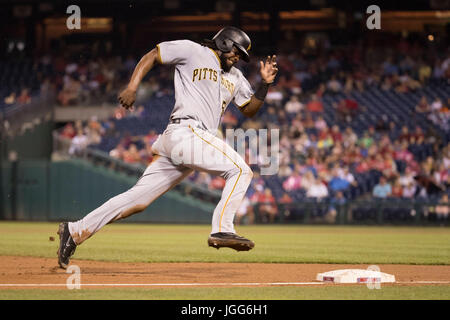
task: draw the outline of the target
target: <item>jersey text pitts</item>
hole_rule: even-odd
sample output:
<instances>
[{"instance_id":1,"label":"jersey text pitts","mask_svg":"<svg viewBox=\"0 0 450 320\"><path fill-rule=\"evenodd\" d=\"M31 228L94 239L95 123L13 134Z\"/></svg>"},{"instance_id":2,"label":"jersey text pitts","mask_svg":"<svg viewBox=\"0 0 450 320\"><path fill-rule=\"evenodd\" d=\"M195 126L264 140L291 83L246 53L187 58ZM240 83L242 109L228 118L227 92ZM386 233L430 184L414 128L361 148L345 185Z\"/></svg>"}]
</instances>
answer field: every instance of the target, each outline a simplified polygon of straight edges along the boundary
<instances>
[{"instance_id":1,"label":"jersey text pitts","mask_svg":"<svg viewBox=\"0 0 450 320\"><path fill-rule=\"evenodd\" d=\"M216 70L209 68L197 68L193 70L192 80L193 82L203 80L211 80L215 82L217 82L218 76L218 74ZM222 85L232 94L233 94L235 85L233 83L222 76L221 79L221 85Z\"/></svg>"},{"instance_id":2,"label":"jersey text pitts","mask_svg":"<svg viewBox=\"0 0 450 320\"><path fill-rule=\"evenodd\" d=\"M215 82L217 82L218 76L217 71L213 69L209 68L198 68L193 70L193 74L192 79L193 82L206 79L211 80Z\"/></svg>"}]
</instances>

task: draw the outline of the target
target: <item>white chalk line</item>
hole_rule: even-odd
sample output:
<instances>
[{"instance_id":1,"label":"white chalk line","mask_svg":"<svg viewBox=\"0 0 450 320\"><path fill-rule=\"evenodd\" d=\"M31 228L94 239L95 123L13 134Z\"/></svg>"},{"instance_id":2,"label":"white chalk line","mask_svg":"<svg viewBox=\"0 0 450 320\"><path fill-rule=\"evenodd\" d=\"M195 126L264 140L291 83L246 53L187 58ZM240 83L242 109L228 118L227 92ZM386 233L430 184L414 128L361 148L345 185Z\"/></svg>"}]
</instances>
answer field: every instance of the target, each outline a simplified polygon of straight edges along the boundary
<instances>
[{"instance_id":1,"label":"white chalk line","mask_svg":"<svg viewBox=\"0 0 450 320\"><path fill-rule=\"evenodd\" d=\"M401 282L396 282L394 283L401 284L450 284L450 281L405 281Z\"/></svg>"},{"instance_id":2,"label":"white chalk line","mask_svg":"<svg viewBox=\"0 0 450 320\"><path fill-rule=\"evenodd\" d=\"M271 283L140 283L104 283L100 284L92 283L80 283L80 287L93 287L97 286L104 287L126 287L128 286L133 287L137 286L141 287L164 286L188 286L192 287L199 286L285 286L308 285L316 285L331 284L331 282L275 282ZM62 284L44 284L0 284L0 287L65 287L69 286L66 283ZM391 284L450 284L450 281L408 281L406 282L396 282ZM74 284L68 284L73 286Z\"/></svg>"},{"instance_id":3,"label":"white chalk line","mask_svg":"<svg viewBox=\"0 0 450 320\"><path fill-rule=\"evenodd\" d=\"M273 283L141 283L143 284L135 283L104 283L100 284L90 283L80 283L80 286L107 286L111 287L134 286L278 286L301 285L321 285L325 283L319 282L275 282ZM52 287L67 286L67 284L0 284L0 287ZM68 285L74 285L73 283Z\"/></svg>"}]
</instances>

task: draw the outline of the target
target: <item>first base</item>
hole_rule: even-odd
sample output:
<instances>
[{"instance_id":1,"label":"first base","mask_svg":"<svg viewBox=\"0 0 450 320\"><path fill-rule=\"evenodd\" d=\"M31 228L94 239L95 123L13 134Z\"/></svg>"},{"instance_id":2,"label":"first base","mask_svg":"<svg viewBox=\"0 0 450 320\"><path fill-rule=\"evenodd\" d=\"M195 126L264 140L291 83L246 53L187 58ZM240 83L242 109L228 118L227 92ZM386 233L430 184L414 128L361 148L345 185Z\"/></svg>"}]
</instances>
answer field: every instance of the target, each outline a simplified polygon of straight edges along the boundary
<instances>
[{"instance_id":1,"label":"first base","mask_svg":"<svg viewBox=\"0 0 450 320\"><path fill-rule=\"evenodd\" d=\"M395 283L395 276L377 271L368 270L362 269L341 269L343 270L338 270L322 273L317 274L316 279L317 281L339 283Z\"/></svg>"}]
</instances>

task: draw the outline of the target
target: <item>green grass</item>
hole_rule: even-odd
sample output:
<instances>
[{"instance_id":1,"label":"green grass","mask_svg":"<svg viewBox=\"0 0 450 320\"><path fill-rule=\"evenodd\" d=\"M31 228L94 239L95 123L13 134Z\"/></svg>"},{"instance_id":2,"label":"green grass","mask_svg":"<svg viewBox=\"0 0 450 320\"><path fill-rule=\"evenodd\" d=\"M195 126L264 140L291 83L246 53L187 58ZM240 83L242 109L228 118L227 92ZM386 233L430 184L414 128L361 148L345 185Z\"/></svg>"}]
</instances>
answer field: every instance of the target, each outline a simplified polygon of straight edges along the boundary
<instances>
[{"instance_id":1,"label":"green grass","mask_svg":"<svg viewBox=\"0 0 450 320\"><path fill-rule=\"evenodd\" d=\"M450 228L333 226L237 226L237 232L255 241L257 247L249 252L236 252L228 249L214 250L208 247L206 241L211 227L203 225L160 225L117 223L105 227L82 245L77 248L76 259L128 262L250 262L273 263L337 263L360 264L450 264ZM207 288L121 288L66 290L38 289L0 289L0 300L51 299L125 299L180 300L299 300L366 299L385 300L408 299L450 299L450 285L404 286L384 286L379 290L369 290L365 285L355 286L275 287ZM15 255L54 258L58 246L57 223L0 222L0 255ZM50 236L56 237L54 242L49 241Z\"/></svg>"},{"instance_id":2,"label":"green grass","mask_svg":"<svg viewBox=\"0 0 450 320\"><path fill-rule=\"evenodd\" d=\"M255 241L256 245L252 251L238 253L232 250L214 250L208 247L206 241L211 227L203 225L159 225L116 223L105 227L82 245L77 248L76 259L130 262L252 262L275 263L337 263L360 264L433 264L450 265L450 228L428 227L424 228L406 227L316 226L237 226L237 232ZM57 223L0 222L0 255L16 255L54 258L58 243L57 230ZM49 236L54 236L56 241L49 241Z\"/></svg>"},{"instance_id":3,"label":"green grass","mask_svg":"<svg viewBox=\"0 0 450 320\"><path fill-rule=\"evenodd\" d=\"M149 289L131 288L107 289L53 290L30 290L22 289L0 290L0 300L26 300L30 299L37 300L102 300L106 299L129 300L246 300L345 300L349 299L372 300L448 300L450 296L450 286L415 286L407 287L383 286L379 289L370 290L364 285L341 287L337 286L317 287L275 287L253 288L197 288Z\"/></svg>"}]
</instances>

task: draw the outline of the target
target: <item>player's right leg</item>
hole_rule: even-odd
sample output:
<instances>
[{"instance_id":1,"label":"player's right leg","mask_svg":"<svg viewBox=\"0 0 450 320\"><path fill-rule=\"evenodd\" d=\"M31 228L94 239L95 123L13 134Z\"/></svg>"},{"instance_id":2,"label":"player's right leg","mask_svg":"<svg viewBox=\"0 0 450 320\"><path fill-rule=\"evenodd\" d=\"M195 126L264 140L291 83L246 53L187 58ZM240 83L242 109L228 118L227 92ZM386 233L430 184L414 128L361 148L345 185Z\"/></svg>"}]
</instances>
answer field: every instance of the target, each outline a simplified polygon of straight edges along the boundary
<instances>
[{"instance_id":1,"label":"player's right leg","mask_svg":"<svg viewBox=\"0 0 450 320\"><path fill-rule=\"evenodd\" d=\"M169 158L162 156L155 156L155 160L148 166L144 173L135 185L127 191L112 198L99 207L88 214L82 219L75 222L60 224L58 232L60 239L60 246L58 252L58 262L62 268L66 268L69 262L70 256L74 253L76 246L82 243L107 224L118 220L126 218L133 214L141 212L156 199L176 185L193 171L191 169L181 166L175 166Z\"/></svg>"}]
</instances>

